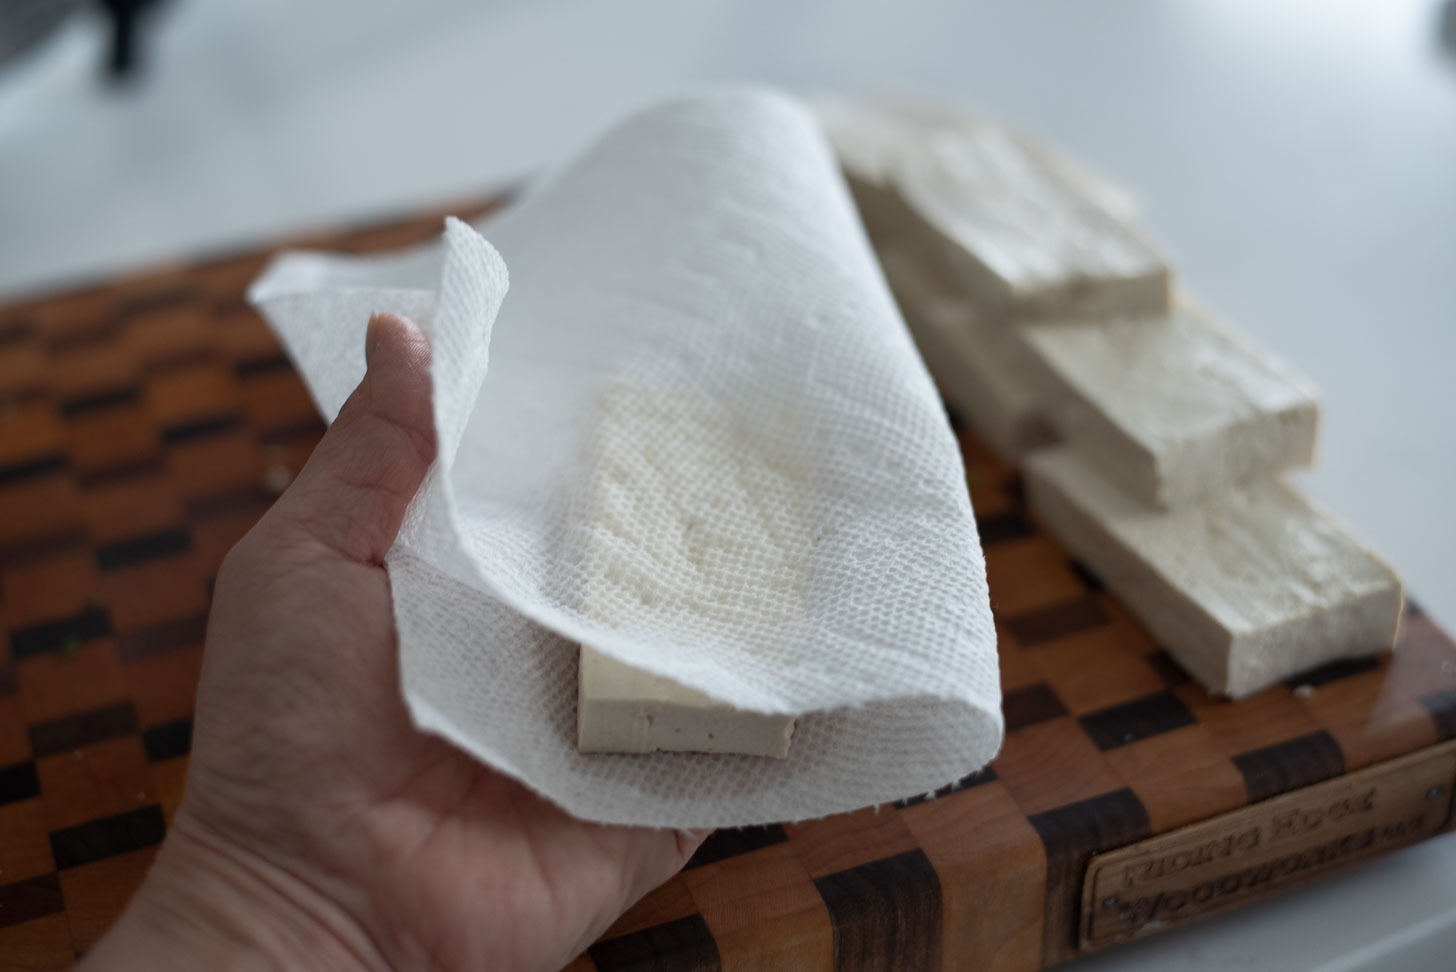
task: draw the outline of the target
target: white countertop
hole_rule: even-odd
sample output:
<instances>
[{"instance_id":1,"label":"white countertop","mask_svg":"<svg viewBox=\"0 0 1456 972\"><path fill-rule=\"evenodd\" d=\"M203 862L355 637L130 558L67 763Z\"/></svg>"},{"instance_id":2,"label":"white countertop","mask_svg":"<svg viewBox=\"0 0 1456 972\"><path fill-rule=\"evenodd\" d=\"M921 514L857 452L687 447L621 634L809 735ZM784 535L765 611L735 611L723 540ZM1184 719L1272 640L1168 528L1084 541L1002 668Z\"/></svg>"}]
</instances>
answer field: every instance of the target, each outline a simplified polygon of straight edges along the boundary
<instances>
[{"instance_id":1,"label":"white countertop","mask_svg":"<svg viewBox=\"0 0 1456 972\"><path fill-rule=\"evenodd\" d=\"M564 155L632 107L708 82L747 79L797 89L923 94L986 112L1033 130L1131 188L1192 293L1308 373L1324 393L1319 465L1299 482L1395 565L1419 601L1448 629L1456 628L1456 398L1456 53L1439 42L1440 0L1122 0L997 3L851 0L650 0L517 2L328 0L176 0L165 9L140 84L118 92L96 82L100 37L82 21L27 62L0 67L0 300L130 267L478 195ZM1456 836L1449 835L1266 904L1069 966L1076 969L1323 970L1449 968L1456 949Z\"/></svg>"}]
</instances>

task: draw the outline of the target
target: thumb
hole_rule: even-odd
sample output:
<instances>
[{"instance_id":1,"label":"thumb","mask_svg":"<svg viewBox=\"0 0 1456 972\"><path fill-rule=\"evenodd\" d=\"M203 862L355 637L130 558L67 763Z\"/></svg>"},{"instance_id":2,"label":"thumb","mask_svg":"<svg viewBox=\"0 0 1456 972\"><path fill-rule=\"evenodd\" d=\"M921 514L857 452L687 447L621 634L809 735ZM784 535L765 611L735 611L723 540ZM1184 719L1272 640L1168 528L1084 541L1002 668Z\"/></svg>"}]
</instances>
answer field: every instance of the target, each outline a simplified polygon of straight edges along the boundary
<instances>
[{"instance_id":1,"label":"thumb","mask_svg":"<svg viewBox=\"0 0 1456 972\"><path fill-rule=\"evenodd\" d=\"M431 397L430 350L426 336L412 321L396 314L376 314L370 319L365 343L367 373L345 404L292 485L269 514L352 560L379 565L396 537L408 503L417 492L435 456L436 444Z\"/></svg>"}]
</instances>

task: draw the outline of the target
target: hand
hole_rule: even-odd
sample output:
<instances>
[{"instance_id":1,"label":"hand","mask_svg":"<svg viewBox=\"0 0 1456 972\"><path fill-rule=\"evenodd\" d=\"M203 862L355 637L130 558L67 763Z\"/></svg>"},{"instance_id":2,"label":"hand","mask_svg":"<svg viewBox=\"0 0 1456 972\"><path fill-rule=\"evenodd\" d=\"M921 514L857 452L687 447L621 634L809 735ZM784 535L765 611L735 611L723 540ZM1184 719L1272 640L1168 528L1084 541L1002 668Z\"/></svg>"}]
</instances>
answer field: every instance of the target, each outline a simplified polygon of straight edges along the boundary
<instances>
[{"instance_id":1,"label":"hand","mask_svg":"<svg viewBox=\"0 0 1456 972\"><path fill-rule=\"evenodd\" d=\"M199 692L187 794L156 864L125 915L88 958L88 968L543 969L558 968L594 940L627 906L682 867L702 835L584 824L444 742L414 730L400 695L388 575L380 565L435 454L427 339L415 325L395 315L372 318L366 342L368 372L292 486L227 556L217 580Z\"/></svg>"}]
</instances>

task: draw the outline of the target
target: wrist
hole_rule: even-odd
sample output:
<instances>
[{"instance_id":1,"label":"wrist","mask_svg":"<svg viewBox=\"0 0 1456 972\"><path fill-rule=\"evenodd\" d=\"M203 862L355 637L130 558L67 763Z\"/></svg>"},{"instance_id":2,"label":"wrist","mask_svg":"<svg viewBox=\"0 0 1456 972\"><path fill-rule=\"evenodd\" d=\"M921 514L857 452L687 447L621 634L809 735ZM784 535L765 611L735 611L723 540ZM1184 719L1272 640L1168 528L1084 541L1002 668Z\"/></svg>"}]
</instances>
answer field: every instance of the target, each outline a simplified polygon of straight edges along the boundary
<instances>
[{"instance_id":1,"label":"wrist","mask_svg":"<svg viewBox=\"0 0 1456 972\"><path fill-rule=\"evenodd\" d=\"M85 968L121 972L135 968L162 971L206 968L229 972L268 972L306 968L326 970L382 970L365 935L306 884L253 854L236 849L187 816L185 809L173 826L150 873L115 926L88 956Z\"/></svg>"}]
</instances>

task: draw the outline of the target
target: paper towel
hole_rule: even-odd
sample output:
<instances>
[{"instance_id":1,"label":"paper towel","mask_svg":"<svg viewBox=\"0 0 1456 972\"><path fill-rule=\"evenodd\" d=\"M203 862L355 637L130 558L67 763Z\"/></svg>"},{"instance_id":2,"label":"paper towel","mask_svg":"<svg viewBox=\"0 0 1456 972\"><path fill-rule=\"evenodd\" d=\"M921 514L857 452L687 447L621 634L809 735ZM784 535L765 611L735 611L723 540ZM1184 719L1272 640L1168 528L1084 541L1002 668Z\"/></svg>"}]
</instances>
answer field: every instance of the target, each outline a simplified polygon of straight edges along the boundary
<instances>
[{"instance_id":1,"label":"paper towel","mask_svg":"<svg viewBox=\"0 0 1456 972\"><path fill-rule=\"evenodd\" d=\"M814 817L925 793L977 770L995 754L1002 732L995 643L983 563L957 445L880 273L821 131L800 104L770 93L728 90L667 104L628 120L485 227L494 247L466 224L449 220L440 242L390 257L284 254L251 287L250 298L277 330L324 415L331 420L363 373L362 332L372 310L395 310L419 321L431 337L440 455L389 558L404 692L414 720L583 818L677 828L739 825ZM800 716L788 759L698 754L580 755L574 745L577 642L740 707Z\"/></svg>"}]
</instances>

